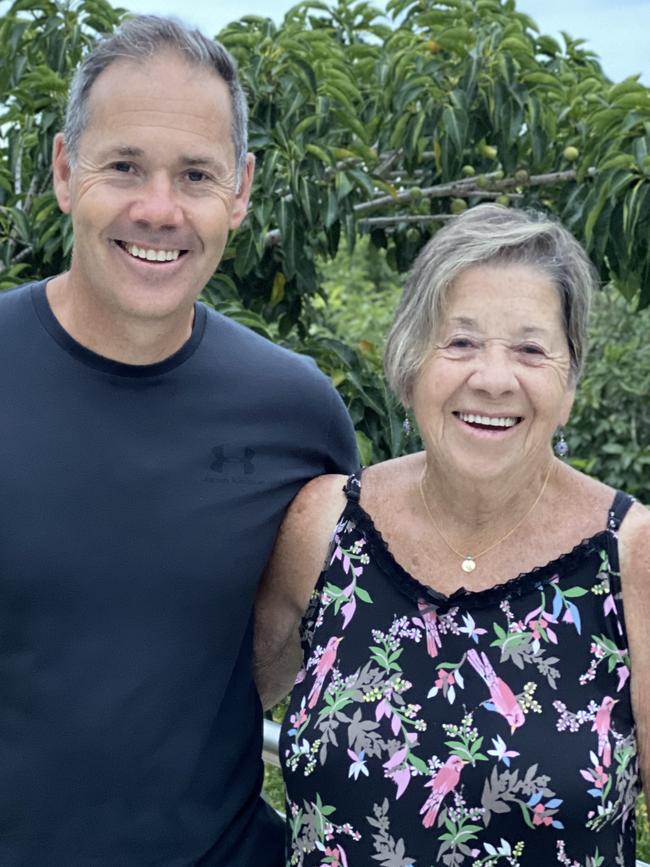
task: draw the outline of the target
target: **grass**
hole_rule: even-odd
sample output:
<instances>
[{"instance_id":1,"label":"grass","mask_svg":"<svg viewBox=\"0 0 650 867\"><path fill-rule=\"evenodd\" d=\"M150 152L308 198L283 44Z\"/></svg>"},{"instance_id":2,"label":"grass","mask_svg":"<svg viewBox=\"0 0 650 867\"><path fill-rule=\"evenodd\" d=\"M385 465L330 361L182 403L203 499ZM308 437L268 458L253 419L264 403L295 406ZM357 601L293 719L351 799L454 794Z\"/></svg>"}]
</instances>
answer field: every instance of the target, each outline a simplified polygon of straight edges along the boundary
<instances>
[{"instance_id":1,"label":"grass","mask_svg":"<svg viewBox=\"0 0 650 867\"><path fill-rule=\"evenodd\" d=\"M642 796L637 803L637 819L638 823L637 832L637 858L646 861L650 863L650 829L647 808L644 800Z\"/></svg>"}]
</instances>

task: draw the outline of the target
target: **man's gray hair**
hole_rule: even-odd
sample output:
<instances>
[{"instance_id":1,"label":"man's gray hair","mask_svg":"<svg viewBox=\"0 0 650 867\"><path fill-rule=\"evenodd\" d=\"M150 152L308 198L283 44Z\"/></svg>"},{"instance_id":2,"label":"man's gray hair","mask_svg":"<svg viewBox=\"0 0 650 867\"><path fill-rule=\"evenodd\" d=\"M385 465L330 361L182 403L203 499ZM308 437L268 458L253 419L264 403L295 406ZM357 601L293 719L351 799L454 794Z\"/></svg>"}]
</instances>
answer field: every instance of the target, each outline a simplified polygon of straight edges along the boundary
<instances>
[{"instance_id":1,"label":"man's gray hair","mask_svg":"<svg viewBox=\"0 0 650 867\"><path fill-rule=\"evenodd\" d=\"M409 403L417 374L432 348L444 311L445 298L449 288L462 272L477 265L510 264L526 265L540 270L549 277L560 296L564 329L570 353L570 380L575 385L582 370L586 353L587 329L591 297L598 280L595 269L577 240L557 221L539 212L506 208L492 203L471 208L448 222L422 249L411 270L387 340L384 358L385 370L389 386L404 405Z\"/></svg>"},{"instance_id":2,"label":"man's gray hair","mask_svg":"<svg viewBox=\"0 0 650 867\"><path fill-rule=\"evenodd\" d=\"M101 39L84 59L73 76L65 118L64 139L73 166L77 159L80 139L88 121L88 97L93 84L102 72L114 63L123 60L139 63L145 62L161 50L173 49L190 64L209 69L217 74L227 84L231 98L232 116L232 138L235 152L236 180L238 189L246 162L247 144L247 108L246 99L238 77L236 62L227 50L218 42L211 40L198 30L191 30L174 19L150 15L139 15L126 19L115 32Z\"/></svg>"}]
</instances>

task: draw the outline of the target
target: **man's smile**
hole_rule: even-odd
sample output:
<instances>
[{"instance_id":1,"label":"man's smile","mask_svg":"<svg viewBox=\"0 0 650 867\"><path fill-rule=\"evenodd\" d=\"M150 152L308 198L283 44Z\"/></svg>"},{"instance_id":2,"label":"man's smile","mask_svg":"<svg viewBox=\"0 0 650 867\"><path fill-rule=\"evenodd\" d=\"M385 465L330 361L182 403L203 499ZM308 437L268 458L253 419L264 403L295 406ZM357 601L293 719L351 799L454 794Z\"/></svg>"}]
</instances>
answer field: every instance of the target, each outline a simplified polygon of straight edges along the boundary
<instances>
[{"instance_id":1,"label":"man's smile","mask_svg":"<svg viewBox=\"0 0 650 867\"><path fill-rule=\"evenodd\" d=\"M134 258L150 262L158 263L173 262L177 260L188 252L187 250L174 248L167 249L142 246L137 244L115 239L114 244Z\"/></svg>"}]
</instances>

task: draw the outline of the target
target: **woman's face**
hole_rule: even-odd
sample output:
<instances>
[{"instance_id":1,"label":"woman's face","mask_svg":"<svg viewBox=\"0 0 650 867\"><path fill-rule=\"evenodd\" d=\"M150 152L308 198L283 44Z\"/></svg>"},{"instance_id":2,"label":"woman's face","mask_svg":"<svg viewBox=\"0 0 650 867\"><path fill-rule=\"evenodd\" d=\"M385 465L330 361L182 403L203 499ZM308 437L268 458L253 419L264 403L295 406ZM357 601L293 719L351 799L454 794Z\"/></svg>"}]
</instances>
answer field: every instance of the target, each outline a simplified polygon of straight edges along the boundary
<instances>
[{"instance_id":1,"label":"woman's face","mask_svg":"<svg viewBox=\"0 0 650 867\"><path fill-rule=\"evenodd\" d=\"M543 270L520 264L474 266L461 273L448 291L438 332L434 336L434 347L421 368L413 390L411 405L428 453L446 467L473 479L494 477L532 461L548 462L552 435L558 425L566 424L575 393L569 379L570 357L562 321L559 293Z\"/></svg>"}]
</instances>

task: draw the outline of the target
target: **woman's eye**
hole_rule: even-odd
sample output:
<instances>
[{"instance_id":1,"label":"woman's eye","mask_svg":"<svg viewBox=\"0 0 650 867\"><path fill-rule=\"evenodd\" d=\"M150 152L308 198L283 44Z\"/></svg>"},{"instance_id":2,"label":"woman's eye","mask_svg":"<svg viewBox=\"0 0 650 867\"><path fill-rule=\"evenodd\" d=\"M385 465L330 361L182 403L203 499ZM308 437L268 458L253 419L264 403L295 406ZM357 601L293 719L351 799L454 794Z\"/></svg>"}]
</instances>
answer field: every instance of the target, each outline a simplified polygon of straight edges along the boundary
<instances>
[{"instance_id":1,"label":"woman's eye","mask_svg":"<svg viewBox=\"0 0 650 867\"><path fill-rule=\"evenodd\" d=\"M448 344L448 348L459 349L468 349L475 348L475 344L470 340L466 338L453 338Z\"/></svg>"},{"instance_id":2,"label":"woman's eye","mask_svg":"<svg viewBox=\"0 0 650 867\"><path fill-rule=\"evenodd\" d=\"M523 353L528 355L539 356L544 355L544 351L538 346L530 344L526 344L519 347L519 351Z\"/></svg>"},{"instance_id":3,"label":"woman's eye","mask_svg":"<svg viewBox=\"0 0 650 867\"><path fill-rule=\"evenodd\" d=\"M207 177L205 173L199 170L191 170L187 172L187 176L188 180L194 183L200 182L206 179Z\"/></svg>"},{"instance_id":4,"label":"woman's eye","mask_svg":"<svg viewBox=\"0 0 650 867\"><path fill-rule=\"evenodd\" d=\"M112 168L116 171L122 173L128 173L131 171L132 167L130 163L123 161L117 161L112 164Z\"/></svg>"}]
</instances>

